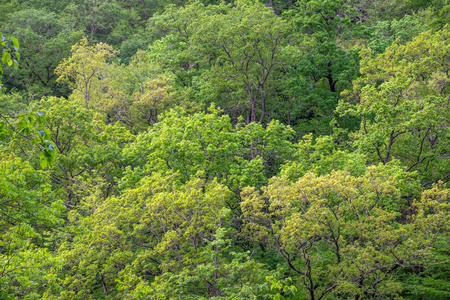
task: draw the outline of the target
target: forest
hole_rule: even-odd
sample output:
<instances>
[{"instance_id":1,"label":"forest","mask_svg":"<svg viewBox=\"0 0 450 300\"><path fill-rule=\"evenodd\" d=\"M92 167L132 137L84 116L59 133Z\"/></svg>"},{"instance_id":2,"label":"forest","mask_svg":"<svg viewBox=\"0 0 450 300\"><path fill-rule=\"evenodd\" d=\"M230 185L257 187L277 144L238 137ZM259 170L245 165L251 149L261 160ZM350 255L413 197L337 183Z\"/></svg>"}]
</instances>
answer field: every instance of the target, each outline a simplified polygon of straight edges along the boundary
<instances>
[{"instance_id":1,"label":"forest","mask_svg":"<svg viewBox=\"0 0 450 300\"><path fill-rule=\"evenodd\" d=\"M450 299L450 24L450 0L36 0L0 0L0 299L74 299L273 299L354 299Z\"/></svg>"}]
</instances>

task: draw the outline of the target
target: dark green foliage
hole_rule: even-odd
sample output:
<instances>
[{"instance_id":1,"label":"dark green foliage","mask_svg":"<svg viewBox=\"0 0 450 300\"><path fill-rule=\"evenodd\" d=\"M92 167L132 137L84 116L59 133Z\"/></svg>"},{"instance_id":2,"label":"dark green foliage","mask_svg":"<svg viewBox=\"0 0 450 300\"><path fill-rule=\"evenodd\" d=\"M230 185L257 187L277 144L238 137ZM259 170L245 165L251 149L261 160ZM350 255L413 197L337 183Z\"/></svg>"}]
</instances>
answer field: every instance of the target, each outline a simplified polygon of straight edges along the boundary
<instances>
[{"instance_id":1,"label":"dark green foliage","mask_svg":"<svg viewBox=\"0 0 450 300\"><path fill-rule=\"evenodd\" d=\"M22 45L20 61L23 67L15 70L9 70L7 73L7 80L5 81L7 88L26 91L27 97L38 99L45 95L67 96L71 90L64 86L57 86L56 81L57 76L54 73L55 68L63 59L69 55L71 46L79 40L82 36L81 32L68 30L61 21L57 14L43 10L27 9L16 13L10 17L5 25L5 31L17 38Z\"/></svg>"},{"instance_id":2,"label":"dark green foliage","mask_svg":"<svg viewBox=\"0 0 450 300\"><path fill-rule=\"evenodd\" d=\"M356 18L357 12L348 2L340 0L331 1L298 1L296 5L285 14L297 36L298 44L295 55L296 62L287 68L286 80L280 80L281 94L288 99L289 105L285 114L280 116L294 126L301 135L311 132L318 134L331 134L330 122L334 116L334 112L340 92L351 86L351 81L357 78L359 70L359 62L358 53L360 49L357 40L365 37L366 30L361 22Z\"/></svg>"}]
</instances>

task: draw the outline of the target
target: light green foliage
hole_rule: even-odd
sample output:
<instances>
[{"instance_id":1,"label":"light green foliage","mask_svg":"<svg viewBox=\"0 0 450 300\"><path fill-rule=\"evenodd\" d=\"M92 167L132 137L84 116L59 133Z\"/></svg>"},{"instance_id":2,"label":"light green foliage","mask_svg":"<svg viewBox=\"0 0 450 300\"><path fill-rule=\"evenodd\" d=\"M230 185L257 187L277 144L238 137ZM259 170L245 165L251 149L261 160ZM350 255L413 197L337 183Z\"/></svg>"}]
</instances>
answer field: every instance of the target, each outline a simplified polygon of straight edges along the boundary
<instances>
[{"instance_id":1,"label":"light green foliage","mask_svg":"<svg viewBox=\"0 0 450 300\"><path fill-rule=\"evenodd\" d=\"M0 299L227 299L231 300L308 299L449 299L450 166L449 95L450 30L447 26L449 0L12 0L0 0L1 54L0 73L5 72L3 94L0 99Z\"/></svg>"},{"instance_id":2,"label":"light green foliage","mask_svg":"<svg viewBox=\"0 0 450 300\"><path fill-rule=\"evenodd\" d=\"M186 100L185 93L177 92L173 87L174 84L173 75L164 71L158 64L150 60L148 55L142 51L138 51L138 53L133 57L128 65L121 65L115 64L111 65L103 87L103 104L100 108L101 112L106 112L107 116L107 121L111 122L118 121L127 125L135 132L143 131L154 124L159 121L159 115L167 110L176 106L181 106L190 112L197 110L196 104Z\"/></svg>"},{"instance_id":3,"label":"light green foliage","mask_svg":"<svg viewBox=\"0 0 450 300\"><path fill-rule=\"evenodd\" d=\"M449 42L450 32L447 27L440 31L435 33L428 31L421 34L405 45L394 44L381 54L377 55L370 49L364 49L361 53L363 59L361 63L361 72L363 76L354 83L353 92L345 92L337 110L343 114L349 114L361 118L361 123L359 131L354 133L354 145L364 152L372 155L370 160L386 163L395 158L401 160L409 170L418 170L425 183L431 183L440 178L448 178L449 162L448 158L449 140L449 129L448 122L449 118L448 61L450 53Z\"/></svg>"},{"instance_id":4,"label":"light green foliage","mask_svg":"<svg viewBox=\"0 0 450 300\"><path fill-rule=\"evenodd\" d=\"M9 118L0 114L0 140L7 141L14 137L21 140L22 143L27 142L39 150L39 154L40 164L43 169L52 167L55 160L56 154L55 144L51 141L50 132L46 126L46 120L42 112L33 112L33 111L26 114L22 113L17 114L17 124L11 124Z\"/></svg>"},{"instance_id":5,"label":"light green foliage","mask_svg":"<svg viewBox=\"0 0 450 300\"><path fill-rule=\"evenodd\" d=\"M292 180L299 178L310 172L319 175L329 174L332 170L339 170L346 171L353 175L362 175L366 169L366 157L362 154L339 149L338 145L334 141L332 136L321 136L315 139L310 134L303 137L296 146L296 151L292 159L282 166L281 175L287 177Z\"/></svg>"},{"instance_id":6,"label":"light green foliage","mask_svg":"<svg viewBox=\"0 0 450 300\"><path fill-rule=\"evenodd\" d=\"M287 278L283 280L278 280L278 281L272 276L267 276L266 279L266 283L260 287L261 289L262 290L269 291L269 298L273 300L282 300L287 299L282 295L284 295L288 294L290 296L296 295L297 289L294 285L288 285L293 283L291 278ZM275 294L271 293L275 292Z\"/></svg>"},{"instance_id":7,"label":"light green foliage","mask_svg":"<svg viewBox=\"0 0 450 300\"><path fill-rule=\"evenodd\" d=\"M71 98L79 103L84 103L85 107L104 114L106 122L119 122L125 124L136 133L145 129L158 121L159 114L171 107L179 105L189 110L195 110L196 106L186 101L184 93L179 93L173 89L173 79L171 74L166 74L158 64L150 60L147 54L140 51L132 58L128 65L110 62L116 52L108 45L100 43L92 46L88 45L87 39L83 39L80 43L72 47L72 56L57 67L56 72L60 76L57 81L68 84L75 90Z\"/></svg>"},{"instance_id":8,"label":"light green foliage","mask_svg":"<svg viewBox=\"0 0 450 300\"><path fill-rule=\"evenodd\" d=\"M37 145L41 148L40 151L40 165L43 169L52 167L55 160L56 154L56 150L54 142L51 141L50 133L49 129L45 127L47 125L46 120L43 113L39 112L31 112L26 115L24 114L19 114L18 119L18 123L17 127L20 131L19 135L24 134L31 137L29 138L31 145Z\"/></svg>"},{"instance_id":9,"label":"light green foliage","mask_svg":"<svg viewBox=\"0 0 450 300\"><path fill-rule=\"evenodd\" d=\"M169 70L175 74L177 85L184 87L192 85L192 78L201 75L201 70L205 67L196 63L199 59L199 54L195 52L190 53L189 48L191 36L196 32L196 24L205 17L208 11L200 2L196 1L183 7L177 8L172 5L167 6L165 13L161 15L157 15L149 20L149 26L150 36L164 37L155 41L149 48L150 59L154 60L164 68Z\"/></svg>"},{"instance_id":10,"label":"light green foliage","mask_svg":"<svg viewBox=\"0 0 450 300\"><path fill-rule=\"evenodd\" d=\"M230 218L229 210L224 207L231 194L229 190L215 181L207 183L200 173L184 184L179 181L178 175L154 173L141 180L137 188L125 190L121 196L108 198L98 207L92 215L84 218L74 211L71 218L76 225L73 229L76 236L73 242L64 244L59 251L66 264L72 271L64 274L60 295L61 299L83 299L102 295L120 298L128 296L140 298L158 295L174 296L191 294L193 298L211 297L229 293L228 288L238 292L235 282L241 287L256 282L259 277L254 275L253 271L261 266L251 261L245 262L246 256L231 252L230 245L233 238L233 231L226 227Z\"/></svg>"},{"instance_id":11,"label":"light green foliage","mask_svg":"<svg viewBox=\"0 0 450 300\"><path fill-rule=\"evenodd\" d=\"M49 171L49 175L58 190L58 194L68 207L78 206L81 197L97 193L97 197L105 197L112 192L116 176L121 173L119 163L121 155L121 148L132 138L127 130L119 124L106 125L95 117L94 113L72 101L61 98L50 97L32 105L32 110L46 111L46 125L45 134L50 136L55 156L53 169ZM10 149L16 149L16 153L27 156L31 156L30 160L37 163L38 159L34 153L28 148L26 140L15 138L10 143Z\"/></svg>"},{"instance_id":12,"label":"light green foliage","mask_svg":"<svg viewBox=\"0 0 450 300\"><path fill-rule=\"evenodd\" d=\"M243 201L241 205L248 235L254 240L262 243L281 254L289 266L297 275L299 284L307 293L311 300L331 293L335 296L353 297L384 295L394 298L401 289L401 285L396 281L395 273L399 270L427 263L423 260L430 257L433 244L444 235L448 234L448 220L449 208L447 190L434 189L423 193L422 198L414 203L415 209L408 218L400 213L406 207L402 196L409 193L404 190L404 183L414 180L395 165L385 166L370 166L362 176L352 176L344 171L333 171L328 175L319 176L309 173L294 182L290 182L286 177L273 178L268 186L262 189L262 193L249 188L243 192Z\"/></svg>"},{"instance_id":13,"label":"light green foliage","mask_svg":"<svg viewBox=\"0 0 450 300\"><path fill-rule=\"evenodd\" d=\"M209 180L217 178L232 189L248 185L260 185L265 182L267 178L276 174L280 165L289 157L294 147L289 140L293 133L291 129L273 121L265 128L256 122L248 125L240 124L234 129L229 116L220 114L221 112L212 106L211 113L199 113L192 115L188 115L182 110L173 110L166 114L163 119L146 133L139 135L134 143L124 150L128 161L137 168L124 178L124 183L131 184L139 174L149 174L154 171L166 171L179 172L184 182L199 171L203 171L205 177Z\"/></svg>"},{"instance_id":14,"label":"light green foliage","mask_svg":"<svg viewBox=\"0 0 450 300\"><path fill-rule=\"evenodd\" d=\"M86 108L91 107L97 108L102 105L103 96L108 78L108 70L110 66L110 59L115 56L115 52L110 45L102 43L94 45L88 45L88 39L84 38L72 47L72 55L66 59L55 69L55 73L59 76L57 82L67 84L74 89L75 97L83 101Z\"/></svg>"},{"instance_id":15,"label":"light green foliage","mask_svg":"<svg viewBox=\"0 0 450 300\"><path fill-rule=\"evenodd\" d=\"M43 172L33 170L30 164L12 156L0 160L0 232L0 246L1 250L0 255L0 296L5 299L39 299L42 294L44 285L53 286L54 280L49 270L58 263L46 249L50 229L62 224L62 220L58 218L63 210L62 203L54 199L48 180Z\"/></svg>"},{"instance_id":16,"label":"light green foliage","mask_svg":"<svg viewBox=\"0 0 450 300\"><path fill-rule=\"evenodd\" d=\"M418 15L423 23L427 25L436 30L442 29L444 27L449 24L449 20L450 2L447 0L430 0L432 1L427 1L429 5L424 6L420 11L419 9Z\"/></svg>"}]
</instances>

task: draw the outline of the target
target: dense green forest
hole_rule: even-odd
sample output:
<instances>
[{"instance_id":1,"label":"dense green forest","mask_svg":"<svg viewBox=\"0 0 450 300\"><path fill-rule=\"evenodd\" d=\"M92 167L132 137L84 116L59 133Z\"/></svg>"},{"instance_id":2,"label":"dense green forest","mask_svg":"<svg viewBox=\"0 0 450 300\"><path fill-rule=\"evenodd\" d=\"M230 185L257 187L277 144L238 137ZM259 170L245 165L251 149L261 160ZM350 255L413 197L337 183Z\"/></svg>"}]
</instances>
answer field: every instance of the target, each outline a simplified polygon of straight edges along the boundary
<instances>
[{"instance_id":1,"label":"dense green forest","mask_svg":"<svg viewBox=\"0 0 450 300\"><path fill-rule=\"evenodd\" d=\"M0 270L0 299L450 299L450 25L450 0L63 0L0 0Z\"/></svg>"}]
</instances>

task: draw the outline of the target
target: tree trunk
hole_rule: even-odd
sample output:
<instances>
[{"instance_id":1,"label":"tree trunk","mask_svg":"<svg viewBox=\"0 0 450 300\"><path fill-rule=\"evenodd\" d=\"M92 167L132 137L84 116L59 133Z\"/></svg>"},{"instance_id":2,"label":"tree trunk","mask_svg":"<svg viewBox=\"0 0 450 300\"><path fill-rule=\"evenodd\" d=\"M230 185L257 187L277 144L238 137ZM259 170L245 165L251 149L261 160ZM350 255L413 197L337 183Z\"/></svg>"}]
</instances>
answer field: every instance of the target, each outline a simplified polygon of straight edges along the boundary
<instances>
[{"instance_id":1,"label":"tree trunk","mask_svg":"<svg viewBox=\"0 0 450 300\"><path fill-rule=\"evenodd\" d=\"M257 117L256 116L256 99L252 98L250 99L251 103L251 117L250 122L256 122Z\"/></svg>"}]
</instances>

